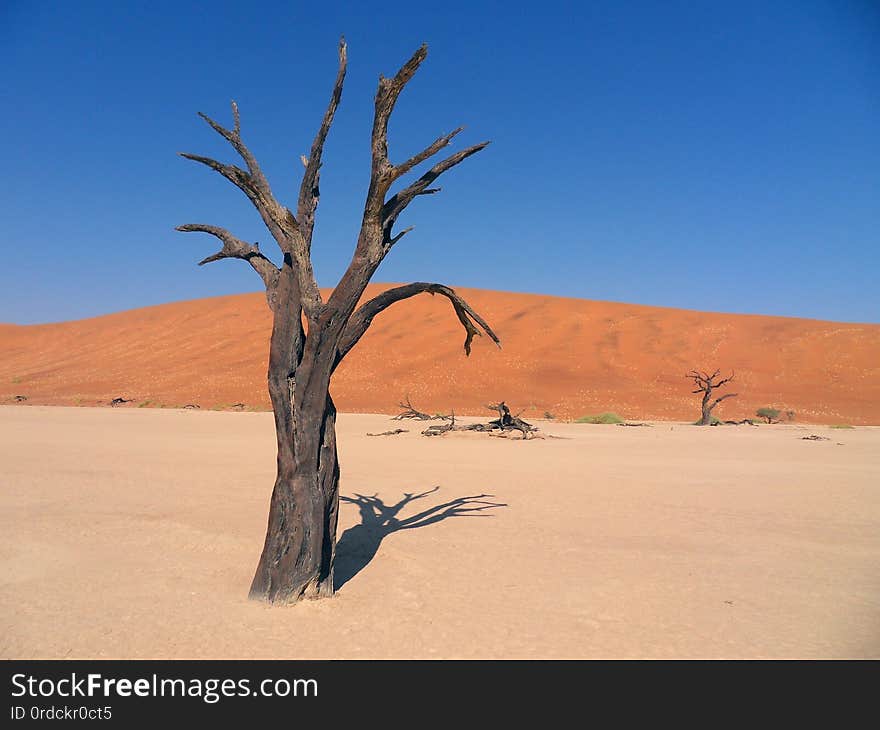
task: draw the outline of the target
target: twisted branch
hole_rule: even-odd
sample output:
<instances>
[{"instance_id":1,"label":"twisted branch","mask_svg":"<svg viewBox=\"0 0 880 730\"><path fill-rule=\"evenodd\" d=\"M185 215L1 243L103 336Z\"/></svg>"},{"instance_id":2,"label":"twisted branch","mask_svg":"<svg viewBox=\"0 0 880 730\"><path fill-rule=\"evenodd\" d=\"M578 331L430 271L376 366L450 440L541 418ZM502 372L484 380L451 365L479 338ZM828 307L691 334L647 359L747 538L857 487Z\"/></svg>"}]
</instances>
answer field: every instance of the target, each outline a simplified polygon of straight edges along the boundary
<instances>
[{"instance_id":1,"label":"twisted branch","mask_svg":"<svg viewBox=\"0 0 880 730\"><path fill-rule=\"evenodd\" d=\"M353 311L373 274L389 251L411 228L394 235L392 231L395 221L410 202L417 196L437 192L438 188L429 188L430 183L442 174L488 145L486 141L456 153L436 164L416 181L386 200L386 195L394 182L416 166L432 157L449 144L462 128L458 128L438 138L424 149L396 166L389 160L387 135L388 123L401 92L427 56L427 47L423 44L391 79L380 76L374 104L374 114L371 144L371 175L358 242L350 263L328 303L330 309L345 316ZM473 336L469 332L467 346L468 351ZM472 326L459 316L467 329Z\"/></svg>"},{"instance_id":2,"label":"twisted branch","mask_svg":"<svg viewBox=\"0 0 880 730\"><path fill-rule=\"evenodd\" d=\"M232 130L227 129L203 113L197 113L200 117L229 143L246 163L247 171L243 170L235 165L221 163L211 158L184 152L177 153L182 157L202 164L218 172L244 192L258 211L284 253L290 253L292 240L299 234L297 222L292 213L275 199L267 180L254 156L242 140L240 132L240 117L237 103L232 100L231 105L235 125Z\"/></svg>"},{"instance_id":3,"label":"twisted branch","mask_svg":"<svg viewBox=\"0 0 880 730\"><path fill-rule=\"evenodd\" d=\"M177 153L183 157L203 164L219 173L243 191L255 207L284 254L290 257L295 269L303 306L310 318L316 317L323 303L314 275L308 248L297 220L289 209L277 201L256 159L241 138L240 116L237 104L233 101L231 105L234 123L231 131L199 111L199 116L220 135L229 142L246 164L247 170L206 157L187 153Z\"/></svg>"},{"instance_id":4,"label":"twisted branch","mask_svg":"<svg viewBox=\"0 0 880 730\"><path fill-rule=\"evenodd\" d=\"M199 266L226 258L235 258L247 261L262 279L267 291L267 296L271 295L276 286L280 272L276 266L260 252L258 244L250 244L236 237L228 231L220 227L204 224L185 224L175 228L182 232L203 232L214 236L220 240L223 245L220 251L200 261Z\"/></svg>"},{"instance_id":5,"label":"twisted branch","mask_svg":"<svg viewBox=\"0 0 880 730\"><path fill-rule=\"evenodd\" d=\"M466 332L464 347L466 355L470 355L473 336L481 336L481 329L500 348L500 340L485 320L463 299L452 289L444 285L435 283L416 282L406 285L389 289L363 304L352 316L342 334L338 348L337 360L341 360L359 340L370 326L374 317L396 302L424 293L439 294L448 298L452 304L458 318Z\"/></svg>"}]
</instances>

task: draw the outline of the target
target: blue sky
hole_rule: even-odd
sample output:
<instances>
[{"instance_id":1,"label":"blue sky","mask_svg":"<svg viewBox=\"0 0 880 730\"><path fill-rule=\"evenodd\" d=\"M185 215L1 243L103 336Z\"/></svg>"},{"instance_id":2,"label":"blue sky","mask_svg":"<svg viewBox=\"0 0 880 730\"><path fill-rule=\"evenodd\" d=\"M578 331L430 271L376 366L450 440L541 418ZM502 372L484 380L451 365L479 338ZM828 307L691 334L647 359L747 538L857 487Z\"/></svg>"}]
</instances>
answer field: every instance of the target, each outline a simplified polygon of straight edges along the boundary
<instances>
[{"instance_id":1,"label":"blue sky","mask_svg":"<svg viewBox=\"0 0 880 730\"><path fill-rule=\"evenodd\" d=\"M349 45L349 70L343 100L326 148L313 257L321 286L332 286L351 256L368 179L372 100L379 72L391 75L422 42L429 43L429 57L400 100L390 128L391 157L399 161L462 123L459 147L489 138L493 145L443 177L442 194L416 200L399 223L417 228L395 248L374 279L380 281L430 280L457 285L717 311L775 314L847 321L880 322L880 4L872 0L692 2L473 2L415 3L189 2L49 2L0 0L0 247L0 321L26 323L66 320L170 301L257 290L260 282L244 262L222 261L199 269L196 262L216 249L210 237L173 232L176 224L208 221L272 251L271 239L242 193L217 175L174 154L184 150L234 161L234 154L195 114L200 110L228 124L230 98L240 104L244 137L261 161L278 197L293 205L302 169L298 156L308 151L336 74L336 40L344 33Z\"/></svg>"}]
</instances>

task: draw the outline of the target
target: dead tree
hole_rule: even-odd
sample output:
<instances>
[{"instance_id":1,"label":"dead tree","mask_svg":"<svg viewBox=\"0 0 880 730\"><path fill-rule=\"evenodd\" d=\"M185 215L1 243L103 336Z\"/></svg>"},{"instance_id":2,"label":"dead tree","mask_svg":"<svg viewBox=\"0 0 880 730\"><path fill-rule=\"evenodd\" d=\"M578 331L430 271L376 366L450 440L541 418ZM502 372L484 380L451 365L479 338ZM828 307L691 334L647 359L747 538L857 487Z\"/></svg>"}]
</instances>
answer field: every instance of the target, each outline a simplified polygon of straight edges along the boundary
<instances>
[{"instance_id":1,"label":"dead tree","mask_svg":"<svg viewBox=\"0 0 880 730\"><path fill-rule=\"evenodd\" d=\"M402 420L406 419L425 420L431 420L432 418L429 414L418 411L411 403L409 396L408 395L404 402L399 403L399 407L403 409L401 413L391 419L394 420Z\"/></svg>"},{"instance_id":2,"label":"dead tree","mask_svg":"<svg viewBox=\"0 0 880 730\"><path fill-rule=\"evenodd\" d=\"M711 425L712 420L711 411L724 399L737 396L737 393L728 393L721 396L712 401L711 398L713 391L734 380L734 373L729 377L718 380L721 370L714 371L711 375L706 372L693 370L686 377L692 380L696 388L692 393L697 394L702 393L701 412L701 417L696 425Z\"/></svg>"},{"instance_id":3,"label":"dead tree","mask_svg":"<svg viewBox=\"0 0 880 730\"><path fill-rule=\"evenodd\" d=\"M464 348L469 355L473 337L483 332L500 347L499 340L488 324L454 290L441 284L418 282L392 288L359 305L367 285L383 259L411 228L393 232L399 217L416 198L440 191L432 186L441 175L487 146L485 141L445 157L413 181L391 193L394 183L448 146L461 128L442 136L403 162L393 163L389 157L387 135L389 119L400 94L427 56L427 46L421 46L391 79L380 76L374 104L371 143L371 171L361 225L351 261L329 298L323 299L313 272L311 253L323 148L341 97L347 62L346 43L340 40L338 71L331 97L307 157L301 158L305 168L294 210L278 201L262 169L242 138L239 109L232 101L233 126L228 129L201 113L203 120L230 144L244 162L244 168L198 155L180 152L181 156L207 166L237 186L253 204L281 251L284 260L278 266L254 244L243 241L225 229L201 223L178 226L177 231L208 233L221 241L222 249L201 261L200 265L232 257L248 262L263 281L274 320L269 349L268 388L274 412L277 440L277 476L271 498L265 543L250 590L250 597L275 603L294 603L300 599L330 596L334 590L333 570L337 527L339 470L335 432L336 410L329 393L330 380L338 365L363 336L376 316L393 304L425 292L448 298L466 333Z\"/></svg>"}]
</instances>

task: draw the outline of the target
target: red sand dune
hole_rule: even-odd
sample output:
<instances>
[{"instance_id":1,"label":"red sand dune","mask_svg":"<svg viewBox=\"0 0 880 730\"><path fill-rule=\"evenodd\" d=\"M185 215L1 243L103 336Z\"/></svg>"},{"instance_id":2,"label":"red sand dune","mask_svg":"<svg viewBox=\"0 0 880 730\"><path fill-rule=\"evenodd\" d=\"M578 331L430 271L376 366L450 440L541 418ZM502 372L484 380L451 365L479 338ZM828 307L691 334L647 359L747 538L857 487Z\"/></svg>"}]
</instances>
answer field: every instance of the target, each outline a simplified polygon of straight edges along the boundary
<instances>
[{"instance_id":1,"label":"red sand dune","mask_svg":"<svg viewBox=\"0 0 880 730\"><path fill-rule=\"evenodd\" d=\"M485 337L477 339L469 359L463 353L464 334L446 298L423 295L397 304L378 317L366 336L341 366L331 388L340 411L391 413L406 394L423 411L489 415L484 404L502 399L525 416L542 417L546 411L565 419L609 410L631 419L694 420L699 406L684 375L691 368L736 370L735 398L724 401L715 412L723 418L744 418L763 405L795 410L797 422L880 424L880 325L840 323L755 315L735 315L481 290L458 289L501 337L504 350L499 350ZM217 407L242 402L249 408L268 408L265 380L270 319L263 294L249 294L167 304L66 323L28 326L0 325L0 402L7 403L21 393L30 404L95 405L120 395L148 405ZM376 284L368 292L369 296L390 285Z\"/></svg>"}]
</instances>

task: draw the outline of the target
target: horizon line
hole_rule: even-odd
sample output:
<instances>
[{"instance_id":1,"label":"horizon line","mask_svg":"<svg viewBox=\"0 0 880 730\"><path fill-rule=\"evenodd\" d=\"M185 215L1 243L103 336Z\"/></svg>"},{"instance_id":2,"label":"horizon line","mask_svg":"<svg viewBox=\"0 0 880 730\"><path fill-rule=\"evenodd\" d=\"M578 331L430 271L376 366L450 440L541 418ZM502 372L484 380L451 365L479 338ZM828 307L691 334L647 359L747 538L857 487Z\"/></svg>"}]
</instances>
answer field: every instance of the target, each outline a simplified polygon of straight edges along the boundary
<instances>
[{"instance_id":1,"label":"horizon line","mask_svg":"<svg viewBox=\"0 0 880 730\"><path fill-rule=\"evenodd\" d=\"M624 300L591 298L530 291L493 289L471 286L447 284L451 289L478 291L492 293L598 303L695 313L741 317L758 317L865 326L880 326L880 321L859 321L823 318L806 316L773 314L757 312L737 312L701 309L670 305L651 304ZM266 296L263 290L254 290L179 299L121 309L83 317L26 323L0 320L0 326L25 327L34 327L56 325L87 321L136 311L229 297ZM369 282L368 287L390 287L402 285L407 282ZM331 292L336 287L318 285L321 292Z\"/></svg>"}]
</instances>

